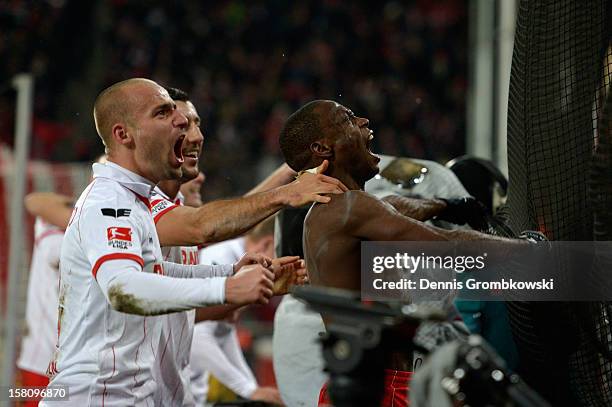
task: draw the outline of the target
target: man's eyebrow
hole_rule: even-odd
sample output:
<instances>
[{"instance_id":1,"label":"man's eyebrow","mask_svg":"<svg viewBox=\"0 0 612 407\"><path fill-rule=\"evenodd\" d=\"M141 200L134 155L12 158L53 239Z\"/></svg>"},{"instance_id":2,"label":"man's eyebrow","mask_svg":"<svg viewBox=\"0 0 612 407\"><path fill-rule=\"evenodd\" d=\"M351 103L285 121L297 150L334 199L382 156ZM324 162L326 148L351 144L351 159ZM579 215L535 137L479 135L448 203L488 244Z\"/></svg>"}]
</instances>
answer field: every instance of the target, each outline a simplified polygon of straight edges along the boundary
<instances>
[{"instance_id":1,"label":"man's eyebrow","mask_svg":"<svg viewBox=\"0 0 612 407\"><path fill-rule=\"evenodd\" d=\"M164 102L154 107L153 111L156 112L164 110L174 110L176 107L176 103L174 102Z\"/></svg>"}]
</instances>

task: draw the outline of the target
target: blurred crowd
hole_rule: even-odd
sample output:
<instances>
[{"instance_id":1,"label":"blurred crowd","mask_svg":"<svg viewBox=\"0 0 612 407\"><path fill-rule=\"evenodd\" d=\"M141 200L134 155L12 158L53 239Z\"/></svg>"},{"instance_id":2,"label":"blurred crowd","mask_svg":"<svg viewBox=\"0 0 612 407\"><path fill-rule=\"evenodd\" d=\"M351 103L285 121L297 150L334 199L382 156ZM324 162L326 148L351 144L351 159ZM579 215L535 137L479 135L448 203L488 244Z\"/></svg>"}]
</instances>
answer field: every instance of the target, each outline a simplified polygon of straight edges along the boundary
<instances>
[{"instance_id":1,"label":"blurred crowd","mask_svg":"<svg viewBox=\"0 0 612 407\"><path fill-rule=\"evenodd\" d=\"M287 116L305 102L317 98L332 98L351 108L357 115L368 117L375 132L376 152L445 161L464 152L467 67L467 2L458 0L430 1L357 1L322 0L293 2L277 0L266 1L178 2L116 0L84 2L60 0L34 1L14 0L0 3L0 55L3 86L14 73L25 70L33 71L37 77L33 152L41 158L59 161L89 159L102 151L91 124L86 135L74 124L80 115L90 116L90 106L68 106L72 98L61 97L77 78L98 90L113 82L138 75L188 90L203 120L205 139L202 167L207 174L205 199L242 194L281 162L276 138ZM12 100L4 89L0 96L0 138L5 142L11 141Z\"/></svg>"}]
</instances>

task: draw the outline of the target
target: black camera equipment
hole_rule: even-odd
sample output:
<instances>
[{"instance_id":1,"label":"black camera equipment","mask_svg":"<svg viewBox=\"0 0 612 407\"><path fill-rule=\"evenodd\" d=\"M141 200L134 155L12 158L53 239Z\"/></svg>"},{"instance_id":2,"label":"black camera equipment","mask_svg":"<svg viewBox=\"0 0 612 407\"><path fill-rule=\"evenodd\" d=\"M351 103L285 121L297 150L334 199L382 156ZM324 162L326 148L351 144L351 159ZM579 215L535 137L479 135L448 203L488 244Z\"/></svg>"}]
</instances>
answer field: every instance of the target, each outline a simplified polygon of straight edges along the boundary
<instances>
[{"instance_id":1,"label":"black camera equipment","mask_svg":"<svg viewBox=\"0 0 612 407\"><path fill-rule=\"evenodd\" d=\"M359 293L337 289L310 287L296 287L293 291L294 296L305 301L315 310L321 313L326 321L327 334L322 340L323 354L330 377L328 390L335 407L378 406L383 395L385 364L393 353L399 353L411 360L415 347L412 340L419 324L425 320L443 321L443 314L435 310L428 311L413 305L405 305L395 308L378 303L361 303L359 297Z\"/></svg>"}]
</instances>

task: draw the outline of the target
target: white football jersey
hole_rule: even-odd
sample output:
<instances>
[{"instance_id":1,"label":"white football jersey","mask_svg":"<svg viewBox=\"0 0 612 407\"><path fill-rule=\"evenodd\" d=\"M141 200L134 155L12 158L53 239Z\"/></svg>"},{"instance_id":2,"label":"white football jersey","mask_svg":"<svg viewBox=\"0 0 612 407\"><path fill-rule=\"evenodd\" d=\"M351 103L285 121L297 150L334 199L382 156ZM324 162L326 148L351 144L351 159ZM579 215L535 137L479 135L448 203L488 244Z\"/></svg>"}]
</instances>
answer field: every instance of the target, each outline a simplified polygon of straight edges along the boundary
<instances>
[{"instance_id":1,"label":"white football jersey","mask_svg":"<svg viewBox=\"0 0 612 407\"><path fill-rule=\"evenodd\" d=\"M153 186L149 181L112 163L93 165L94 179L77 201L62 246L60 269L61 279L58 329L59 333L58 352L49 372L54 375L50 385L68 385L70 389L70 405L141 405L151 398L156 385L151 372L160 337L163 316L146 317L114 311L97 282L97 272L106 261L119 260L136 263L144 272L162 274L162 255L154 223L150 213L148 200ZM121 300L129 302L133 299L126 296Z\"/></svg>"},{"instance_id":2,"label":"white football jersey","mask_svg":"<svg viewBox=\"0 0 612 407\"><path fill-rule=\"evenodd\" d=\"M162 330L163 316L154 316L225 302L225 280L232 270L232 266L187 266L164 262L148 199L154 186L148 180L109 161L106 165L94 164L94 180L77 201L62 246L60 266L61 280L59 303L59 344L56 357L49 367L49 373L55 375L49 385L67 385L70 391L70 401L51 402L44 400L41 405L72 405L139 406L152 404L157 386L153 371Z\"/></svg>"},{"instance_id":3,"label":"white football jersey","mask_svg":"<svg viewBox=\"0 0 612 407\"><path fill-rule=\"evenodd\" d=\"M193 406L194 402L190 386L191 371L189 364L195 317L195 310L191 310L163 315L162 336L159 345L158 355L155 367L155 377L158 384L155 399L155 405L182 406ZM183 195L179 192L177 198L173 201L162 191L156 186L151 199L151 210L155 223L173 209L183 204ZM198 264L198 249L196 245L192 247L161 247L165 261L187 265L193 265Z\"/></svg>"},{"instance_id":4,"label":"white football jersey","mask_svg":"<svg viewBox=\"0 0 612 407\"><path fill-rule=\"evenodd\" d=\"M35 220L34 244L30 267L26 311L26 332L22 338L20 356L16 365L21 369L41 375L45 375L49 362L53 356L57 339L57 317L59 282L59 264L61 243L64 235L63 230L43 221L40 217Z\"/></svg>"}]
</instances>

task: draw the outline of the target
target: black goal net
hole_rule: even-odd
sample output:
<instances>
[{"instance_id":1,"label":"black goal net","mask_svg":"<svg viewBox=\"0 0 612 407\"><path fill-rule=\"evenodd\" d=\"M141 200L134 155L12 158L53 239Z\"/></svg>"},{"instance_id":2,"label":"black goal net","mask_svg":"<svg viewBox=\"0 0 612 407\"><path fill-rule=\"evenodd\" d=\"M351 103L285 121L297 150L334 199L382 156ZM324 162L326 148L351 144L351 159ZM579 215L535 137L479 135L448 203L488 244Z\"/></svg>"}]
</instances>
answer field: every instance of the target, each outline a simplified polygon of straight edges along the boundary
<instances>
[{"instance_id":1,"label":"black goal net","mask_svg":"<svg viewBox=\"0 0 612 407\"><path fill-rule=\"evenodd\" d=\"M612 76L611 29L612 21L611 0L521 0L519 8L511 74L508 121L509 189L508 201L509 223L515 234L526 229L539 230L552 240L580 241L589 240L612 240L612 152L610 83ZM537 390L555 406L612 406L612 307L605 303L522 303L508 303L512 328L520 354L520 372L528 383ZM612 279L612 265L584 265L585 274L592 267L609 267ZM560 265L558 274L562 279L564 266Z\"/></svg>"}]
</instances>

